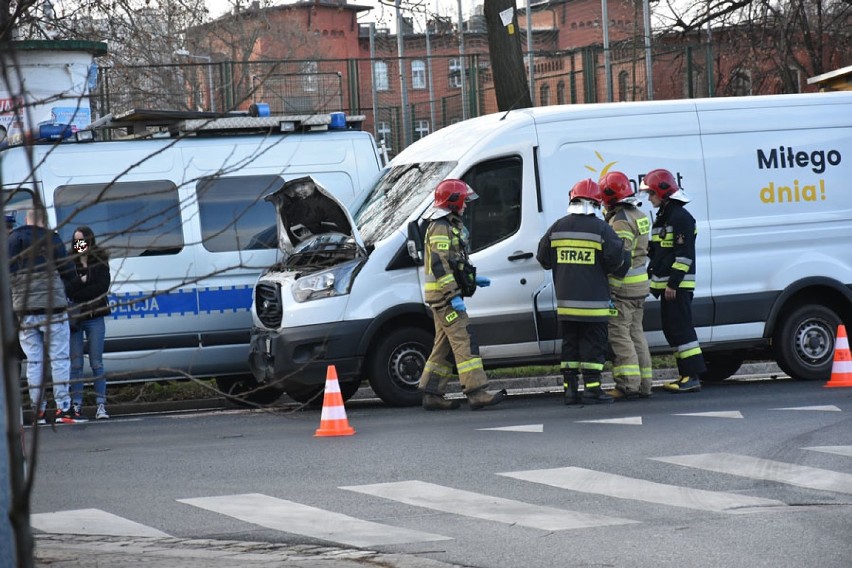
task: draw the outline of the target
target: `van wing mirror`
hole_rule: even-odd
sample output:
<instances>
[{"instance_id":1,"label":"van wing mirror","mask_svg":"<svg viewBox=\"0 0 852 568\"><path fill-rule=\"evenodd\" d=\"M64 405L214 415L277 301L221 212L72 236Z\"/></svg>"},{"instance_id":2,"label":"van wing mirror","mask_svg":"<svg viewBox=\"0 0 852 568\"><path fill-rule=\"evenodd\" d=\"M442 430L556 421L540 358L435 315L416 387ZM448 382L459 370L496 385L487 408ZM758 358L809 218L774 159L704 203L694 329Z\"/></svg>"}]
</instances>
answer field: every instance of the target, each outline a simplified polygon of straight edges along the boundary
<instances>
[{"instance_id":1,"label":"van wing mirror","mask_svg":"<svg viewBox=\"0 0 852 568\"><path fill-rule=\"evenodd\" d=\"M406 242L408 253L411 258L417 266L423 265L423 252L425 228L419 220L409 222L407 229L408 237Z\"/></svg>"}]
</instances>

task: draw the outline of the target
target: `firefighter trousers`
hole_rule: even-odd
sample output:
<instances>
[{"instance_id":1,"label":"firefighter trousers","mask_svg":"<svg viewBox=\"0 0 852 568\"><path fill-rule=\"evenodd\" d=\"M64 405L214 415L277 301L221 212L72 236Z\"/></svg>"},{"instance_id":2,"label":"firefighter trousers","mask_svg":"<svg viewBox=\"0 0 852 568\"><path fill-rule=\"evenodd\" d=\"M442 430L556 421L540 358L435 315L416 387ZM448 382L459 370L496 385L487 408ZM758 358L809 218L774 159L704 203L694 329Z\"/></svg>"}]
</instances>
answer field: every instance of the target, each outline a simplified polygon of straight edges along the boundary
<instances>
[{"instance_id":1,"label":"firefighter trousers","mask_svg":"<svg viewBox=\"0 0 852 568\"><path fill-rule=\"evenodd\" d=\"M453 362L455 362L464 393L468 394L486 386L487 379L479 352L479 347L469 327L469 319L466 311L456 311L449 305L441 307L431 307L435 326L435 340L432 351L427 361L419 383L420 389L429 394L443 395L446 391L449 380L453 375Z\"/></svg>"},{"instance_id":2,"label":"firefighter trousers","mask_svg":"<svg viewBox=\"0 0 852 568\"><path fill-rule=\"evenodd\" d=\"M613 378L618 389L628 393L650 394L652 390L652 360L643 329L643 321L645 298L626 298L613 294L612 299L617 312L616 316L610 318L608 325L610 347L613 352Z\"/></svg>"},{"instance_id":3,"label":"firefighter trousers","mask_svg":"<svg viewBox=\"0 0 852 568\"><path fill-rule=\"evenodd\" d=\"M673 348L680 376L698 377L707 370L693 324L692 315L692 306L693 292L683 289L678 289L675 300L668 301L661 297L661 315L663 332L668 344Z\"/></svg>"},{"instance_id":4,"label":"firefighter trousers","mask_svg":"<svg viewBox=\"0 0 852 568\"><path fill-rule=\"evenodd\" d=\"M607 321L596 322L561 320L562 339L561 368L564 376L576 376L581 374L586 388L600 387L600 379L606 359L608 327Z\"/></svg>"}]
</instances>

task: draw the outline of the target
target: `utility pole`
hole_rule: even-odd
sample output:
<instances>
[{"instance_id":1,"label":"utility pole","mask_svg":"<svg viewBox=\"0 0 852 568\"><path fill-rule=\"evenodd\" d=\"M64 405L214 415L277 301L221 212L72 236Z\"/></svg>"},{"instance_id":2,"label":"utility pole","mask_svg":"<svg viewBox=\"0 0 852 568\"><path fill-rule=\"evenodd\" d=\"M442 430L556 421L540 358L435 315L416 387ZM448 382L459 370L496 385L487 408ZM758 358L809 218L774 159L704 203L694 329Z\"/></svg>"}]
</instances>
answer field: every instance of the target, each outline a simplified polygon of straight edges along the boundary
<instances>
[{"instance_id":1,"label":"utility pole","mask_svg":"<svg viewBox=\"0 0 852 568\"><path fill-rule=\"evenodd\" d=\"M531 101L535 101L535 84L534 61L533 39L532 30L532 15L531 0L527 0L526 13L526 41L528 60L528 70L530 98Z\"/></svg>"},{"instance_id":2,"label":"utility pole","mask_svg":"<svg viewBox=\"0 0 852 568\"><path fill-rule=\"evenodd\" d=\"M462 1L458 0L458 22L459 44L459 56L460 64L461 86L462 108L462 119L465 120L468 118L467 92L466 85L467 81L465 59L464 30L462 8Z\"/></svg>"},{"instance_id":3,"label":"utility pole","mask_svg":"<svg viewBox=\"0 0 852 568\"><path fill-rule=\"evenodd\" d=\"M613 102L613 92L610 49L608 27L608 0L601 0L602 24L604 58L605 72L606 92L607 102Z\"/></svg>"},{"instance_id":4,"label":"utility pole","mask_svg":"<svg viewBox=\"0 0 852 568\"><path fill-rule=\"evenodd\" d=\"M395 0L395 4L397 35L398 60L399 76L401 92L401 104L402 134L401 138L402 148L397 149L400 151L409 145L411 140L411 134L407 88L404 57L404 35L403 22L400 7L401 0Z\"/></svg>"},{"instance_id":5,"label":"utility pole","mask_svg":"<svg viewBox=\"0 0 852 568\"><path fill-rule=\"evenodd\" d=\"M649 0L643 0L644 39L645 53L646 78L647 94L647 100L653 100L654 96L652 59L651 44L651 32L650 11Z\"/></svg>"}]
</instances>

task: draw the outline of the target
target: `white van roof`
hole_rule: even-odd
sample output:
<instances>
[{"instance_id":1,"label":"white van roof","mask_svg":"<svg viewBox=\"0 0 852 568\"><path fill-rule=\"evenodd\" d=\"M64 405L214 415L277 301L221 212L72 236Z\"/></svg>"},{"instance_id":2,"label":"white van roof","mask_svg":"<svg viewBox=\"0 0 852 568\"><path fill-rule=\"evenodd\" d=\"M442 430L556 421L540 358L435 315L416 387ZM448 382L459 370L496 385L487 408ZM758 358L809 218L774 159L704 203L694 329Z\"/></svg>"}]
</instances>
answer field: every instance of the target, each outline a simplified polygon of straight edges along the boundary
<instances>
[{"instance_id":1,"label":"white van roof","mask_svg":"<svg viewBox=\"0 0 852 568\"><path fill-rule=\"evenodd\" d=\"M798 106L813 106L816 101L822 104L848 104L852 98L852 92L832 92L788 95L772 95L745 97L727 97L620 103L604 103L548 106L515 110L487 115L451 125L435 132L411 145L393 159L391 165L432 161L457 161L470 152L475 152L495 138L502 136L507 129L518 129L524 126L579 120L614 118L636 115L669 114L687 112L720 110L753 109Z\"/></svg>"}]
</instances>

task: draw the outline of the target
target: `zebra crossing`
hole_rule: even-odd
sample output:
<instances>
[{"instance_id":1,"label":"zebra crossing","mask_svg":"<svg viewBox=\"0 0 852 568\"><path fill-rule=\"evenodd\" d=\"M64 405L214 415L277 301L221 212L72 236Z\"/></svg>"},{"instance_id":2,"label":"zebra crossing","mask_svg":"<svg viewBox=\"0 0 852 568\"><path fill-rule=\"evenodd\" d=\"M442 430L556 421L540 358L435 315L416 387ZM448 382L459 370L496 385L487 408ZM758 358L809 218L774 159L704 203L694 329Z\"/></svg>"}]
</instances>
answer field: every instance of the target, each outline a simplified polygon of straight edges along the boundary
<instances>
[{"instance_id":1,"label":"zebra crossing","mask_svg":"<svg viewBox=\"0 0 852 568\"><path fill-rule=\"evenodd\" d=\"M337 512L257 493L176 499L179 503L273 530L360 548L450 540L454 537L354 517ZM418 480L408 480L363 485L341 486L338 490L362 495L366 498L388 500L414 508L483 521L550 531L567 531L586 528L636 524L640 519L614 517L528 503L492 494L472 492ZM542 484L562 490L718 514L759 514L766 511L782 511L795 509L783 501L721 491L710 491L577 467L543 469L495 473L500 477L521 482ZM649 460L710 472L846 495L852 494L852 474L738 454L714 453L656 457ZM81 509L30 515L32 527L44 533L125 536L170 536L158 529L97 509ZM814 446L801 449L834 455L846 466L845 458L852 458L852 446Z\"/></svg>"}]
</instances>

